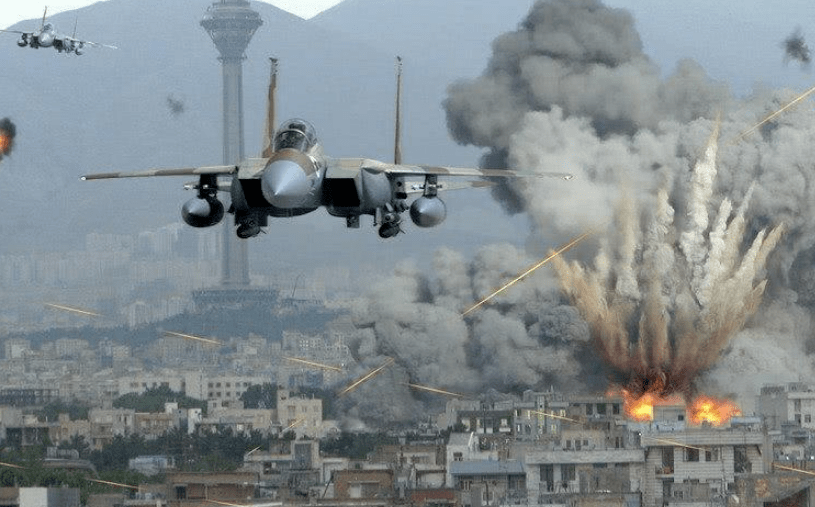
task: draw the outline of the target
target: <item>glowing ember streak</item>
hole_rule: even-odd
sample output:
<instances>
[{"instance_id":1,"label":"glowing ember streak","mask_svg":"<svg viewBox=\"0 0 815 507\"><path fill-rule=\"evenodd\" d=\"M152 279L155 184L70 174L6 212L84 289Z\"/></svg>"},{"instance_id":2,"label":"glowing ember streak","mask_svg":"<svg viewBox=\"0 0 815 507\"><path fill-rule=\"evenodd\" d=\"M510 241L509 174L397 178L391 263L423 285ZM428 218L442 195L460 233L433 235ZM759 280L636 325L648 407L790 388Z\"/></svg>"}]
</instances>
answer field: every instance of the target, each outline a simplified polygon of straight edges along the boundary
<instances>
[{"instance_id":1,"label":"glowing ember streak","mask_svg":"<svg viewBox=\"0 0 815 507\"><path fill-rule=\"evenodd\" d=\"M232 507L247 507L246 505L238 504L211 499L207 499L204 501L216 504L221 505Z\"/></svg>"},{"instance_id":2,"label":"glowing ember streak","mask_svg":"<svg viewBox=\"0 0 815 507\"><path fill-rule=\"evenodd\" d=\"M743 132L728 142L731 144L735 144L759 128L763 125L782 113L799 102L803 100L815 91L815 85L788 103L769 115L749 129Z\"/></svg>"},{"instance_id":3,"label":"glowing ember streak","mask_svg":"<svg viewBox=\"0 0 815 507\"><path fill-rule=\"evenodd\" d=\"M581 241L586 237L590 235L594 231L589 231L577 237L533 266L523 273L494 292L462 313L462 316L465 316L521 280L533 272L547 263L554 258L572 247Z\"/></svg>"},{"instance_id":4,"label":"glowing ember streak","mask_svg":"<svg viewBox=\"0 0 815 507\"><path fill-rule=\"evenodd\" d=\"M706 422L715 426L719 426L729 421L731 417L741 415L741 410L733 401L725 399L717 399L703 395L700 395L695 398L691 404L689 410L690 421L694 424L698 425Z\"/></svg>"},{"instance_id":5,"label":"glowing ember streak","mask_svg":"<svg viewBox=\"0 0 815 507\"><path fill-rule=\"evenodd\" d=\"M532 411L532 413L554 418L568 421L576 423L580 423L581 421L575 419L562 416L556 414L539 411Z\"/></svg>"},{"instance_id":6,"label":"glowing ember streak","mask_svg":"<svg viewBox=\"0 0 815 507\"><path fill-rule=\"evenodd\" d=\"M260 446L258 446L253 449L247 452L246 455L247 456L257 451L262 447Z\"/></svg>"},{"instance_id":7,"label":"glowing ember streak","mask_svg":"<svg viewBox=\"0 0 815 507\"><path fill-rule=\"evenodd\" d=\"M456 397L463 397L464 395L457 393L452 392L443 390L421 385L410 383L406 383L406 385L414 389L421 390L433 393L446 395Z\"/></svg>"},{"instance_id":8,"label":"glowing ember streak","mask_svg":"<svg viewBox=\"0 0 815 507\"><path fill-rule=\"evenodd\" d=\"M103 480L88 478L87 479L87 480L94 482L111 485L119 487L127 488L136 490L140 489L138 488L140 487L131 485L119 483Z\"/></svg>"},{"instance_id":9,"label":"glowing ember streak","mask_svg":"<svg viewBox=\"0 0 815 507\"><path fill-rule=\"evenodd\" d=\"M285 432L299 425L306 420L304 419L300 418L302 419L298 419L293 422L287 427L282 431Z\"/></svg>"},{"instance_id":10,"label":"glowing ember streak","mask_svg":"<svg viewBox=\"0 0 815 507\"><path fill-rule=\"evenodd\" d=\"M341 372L342 368L337 367L324 364L316 362L298 358L288 357L284 357L286 360L299 363L318 368L324 369Z\"/></svg>"},{"instance_id":11,"label":"glowing ember streak","mask_svg":"<svg viewBox=\"0 0 815 507\"><path fill-rule=\"evenodd\" d=\"M678 441L667 439L657 438L655 437L643 436L643 439L651 440L657 442L664 443L680 447L694 449L702 451L706 451L708 449L700 447L688 445Z\"/></svg>"},{"instance_id":12,"label":"glowing ember streak","mask_svg":"<svg viewBox=\"0 0 815 507\"><path fill-rule=\"evenodd\" d=\"M26 468L19 465L9 463L1 462L0 461L0 466L10 467L13 468L24 469Z\"/></svg>"},{"instance_id":13,"label":"glowing ember streak","mask_svg":"<svg viewBox=\"0 0 815 507\"><path fill-rule=\"evenodd\" d=\"M394 362L394 358L388 358L384 364L372 370L352 383L340 392L340 396L347 394L366 381L369 380L378 374L388 366Z\"/></svg>"},{"instance_id":14,"label":"glowing ember streak","mask_svg":"<svg viewBox=\"0 0 815 507\"><path fill-rule=\"evenodd\" d=\"M815 475L815 472L800 469L786 466L775 463L771 463L773 467L785 470L792 471L804 474L811 475Z\"/></svg>"},{"instance_id":15,"label":"glowing ember streak","mask_svg":"<svg viewBox=\"0 0 815 507\"><path fill-rule=\"evenodd\" d=\"M81 315L93 317L101 317L101 315L97 313L82 309L53 303L44 303L45 306L59 310L70 312Z\"/></svg>"},{"instance_id":16,"label":"glowing ember streak","mask_svg":"<svg viewBox=\"0 0 815 507\"><path fill-rule=\"evenodd\" d=\"M169 331L163 331L166 336L178 337L186 339L196 340L211 344L217 345L221 345L221 342L215 340L187 334Z\"/></svg>"}]
</instances>

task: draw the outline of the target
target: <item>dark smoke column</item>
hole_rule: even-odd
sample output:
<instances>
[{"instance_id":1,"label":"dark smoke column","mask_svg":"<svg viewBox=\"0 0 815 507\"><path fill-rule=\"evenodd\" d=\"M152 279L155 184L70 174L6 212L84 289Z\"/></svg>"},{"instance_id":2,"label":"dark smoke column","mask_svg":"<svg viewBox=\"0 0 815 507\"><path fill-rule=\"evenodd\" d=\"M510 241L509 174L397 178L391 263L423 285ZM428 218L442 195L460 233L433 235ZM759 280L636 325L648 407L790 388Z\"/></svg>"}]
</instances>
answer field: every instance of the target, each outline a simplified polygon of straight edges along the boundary
<instances>
[{"instance_id":1,"label":"dark smoke column","mask_svg":"<svg viewBox=\"0 0 815 507\"><path fill-rule=\"evenodd\" d=\"M223 161L225 165L235 164L244 158L242 82L242 62L245 57L244 53L255 31L262 23L259 14L250 8L248 0L222 0L211 5L200 24L209 34L221 55L219 59L222 63L223 89L222 107L223 113ZM247 241L237 238L229 221L225 221L224 232L222 270L222 284L232 286L249 286Z\"/></svg>"}]
</instances>

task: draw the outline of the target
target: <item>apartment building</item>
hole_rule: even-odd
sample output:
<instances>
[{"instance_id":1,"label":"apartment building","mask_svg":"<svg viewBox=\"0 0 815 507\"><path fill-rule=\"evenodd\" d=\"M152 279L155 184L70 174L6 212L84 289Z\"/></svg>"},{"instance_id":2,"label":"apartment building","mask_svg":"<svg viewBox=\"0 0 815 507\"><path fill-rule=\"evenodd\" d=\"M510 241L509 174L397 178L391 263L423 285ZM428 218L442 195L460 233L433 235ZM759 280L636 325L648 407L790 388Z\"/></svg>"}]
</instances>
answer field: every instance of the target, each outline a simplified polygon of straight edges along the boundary
<instances>
[{"instance_id":1,"label":"apartment building","mask_svg":"<svg viewBox=\"0 0 815 507\"><path fill-rule=\"evenodd\" d=\"M815 385L801 382L792 382L787 384L769 385L762 387L758 399L758 412L764 417L765 423L770 430L780 430L785 423L791 423L808 430L815 430Z\"/></svg>"}]
</instances>

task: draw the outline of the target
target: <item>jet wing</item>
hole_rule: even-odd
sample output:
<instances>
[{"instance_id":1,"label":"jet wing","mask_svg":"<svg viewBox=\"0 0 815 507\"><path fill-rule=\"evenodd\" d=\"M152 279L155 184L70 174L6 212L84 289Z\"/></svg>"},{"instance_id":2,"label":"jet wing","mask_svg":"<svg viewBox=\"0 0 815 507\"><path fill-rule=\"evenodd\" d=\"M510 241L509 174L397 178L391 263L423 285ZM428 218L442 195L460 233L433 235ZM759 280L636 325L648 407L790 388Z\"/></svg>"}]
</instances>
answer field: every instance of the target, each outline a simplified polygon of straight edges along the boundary
<instances>
[{"instance_id":1,"label":"jet wing","mask_svg":"<svg viewBox=\"0 0 815 507\"><path fill-rule=\"evenodd\" d=\"M33 35L33 32L29 32L14 30L0 29L0 32L14 33L21 34L26 34L30 36Z\"/></svg>"},{"instance_id":2,"label":"jet wing","mask_svg":"<svg viewBox=\"0 0 815 507\"><path fill-rule=\"evenodd\" d=\"M118 172L96 173L82 176L80 180L116 179L121 178L154 177L161 176L179 176L202 175L229 175L237 172L238 167L234 165L226 166L208 166L179 168L159 169L150 169L142 171L130 172Z\"/></svg>"},{"instance_id":3,"label":"jet wing","mask_svg":"<svg viewBox=\"0 0 815 507\"><path fill-rule=\"evenodd\" d=\"M470 189L490 188L496 185L494 181L474 180L476 181L439 182L437 185L437 191L446 191ZM405 192L410 195L424 193L425 185L423 181L415 181L413 182L405 182Z\"/></svg>"},{"instance_id":4,"label":"jet wing","mask_svg":"<svg viewBox=\"0 0 815 507\"><path fill-rule=\"evenodd\" d=\"M112 49L118 49L118 47L114 45L105 44L96 42L78 39L71 37L63 37L64 39L68 39L75 43L97 47L106 47Z\"/></svg>"},{"instance_id":5,"label":"jet wing","mask_svg":"<svg viewBox=\"0 0 815 507\"><path fill-rule=\"evenodd\" d=\"M572 179L573 175L567 173L547 172L538 173L499 169L484 169L421 165L414 165L392 164L374 160L364 159L361 163L360 168L368 171L385 173L390 175L409 176L435 175L442 176L473 177L503 177L507 178L524 177L552 177L567 180Z\"/></svg>"}]
</instances>

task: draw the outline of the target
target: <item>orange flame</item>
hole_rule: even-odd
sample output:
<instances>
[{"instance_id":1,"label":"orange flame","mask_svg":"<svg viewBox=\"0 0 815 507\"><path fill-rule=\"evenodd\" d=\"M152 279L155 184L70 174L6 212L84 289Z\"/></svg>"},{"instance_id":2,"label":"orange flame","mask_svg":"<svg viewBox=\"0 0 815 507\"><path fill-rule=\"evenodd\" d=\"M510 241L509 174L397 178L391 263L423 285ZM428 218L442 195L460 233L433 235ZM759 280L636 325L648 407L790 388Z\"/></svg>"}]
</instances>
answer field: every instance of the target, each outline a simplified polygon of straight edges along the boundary
<instances>
[{"instance_id":1,"label":"orange flame","mask_svg":"<svg viewBox=\"0 0 815 507\"><path fill-rule=\"evenodd\" d=\"M640 422L654 421L654 407L659 406L673 405L686 406L686 410L690 424L697 426L706 423L715 426L721 426L729 422L732 417L741 415L741 410L734 401L727 399L720 399L705 395L698 395L688 404L680 394L663 395L655 392L647 392L639 396L634 395L629 390L621 389L618 393L612 392L608 394L622 396L624 412L629 419Z\"/></svg>"},{"instance_id":2,"label":"orange flame","mask_svg":"<svg viewBox=\"0 0 815 507\"><path fill-rule=\"evenodd\" d=\"M10 149L11 145L12 139L11 135L6 131L0 128L0 155L7 154Z\"/></svg>"},{"instance_id":3,"label":"orange flame","mask_svg":"<svg viewBox=\"0 0 815 507\"><path fill-rule=\"evenodd\" d=\"M731 417L741 415L741 411L737 405L732 400L724 399L718 399L704 395L698 395L691 403L688 411L690 420L692 424L700 425L703 423L708 423L715 426L719 426L728 422Z\"/></svg>"},{"instance_id":4,"label":"orange flame","mask_svg":"<svg viewBox=\"0 0 815 507\"><path fill-rule=\"evenodd\" d=\"M627 416L634 421L643 422L652 421L654 417L654 407L668 405L684 405L684 400L679 394L661 395L655 392L646 392L640 396L636 396L623 388L621 391L624 403L624 411Z\"/></svg>"}]
</instances>

